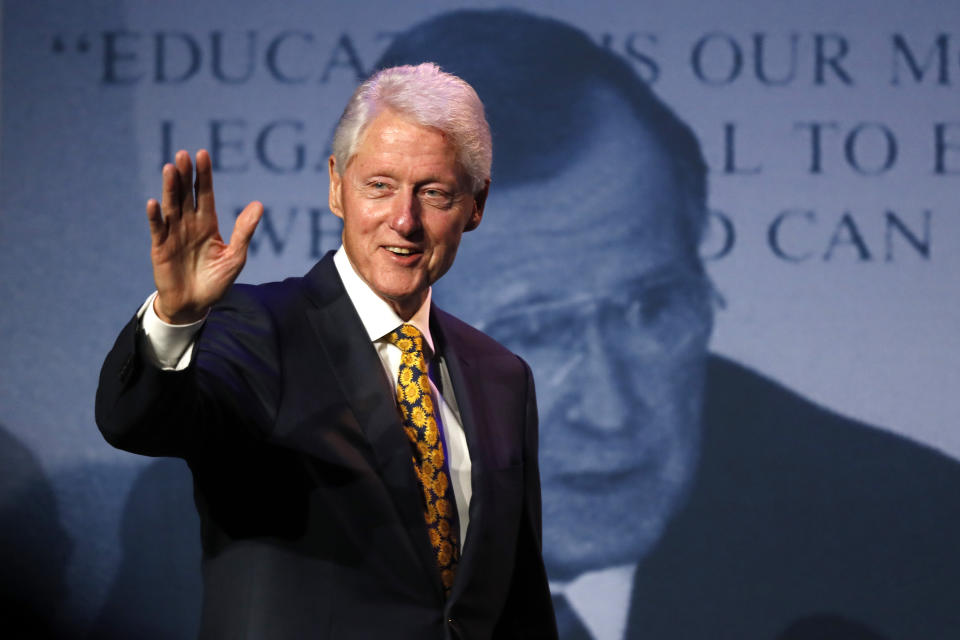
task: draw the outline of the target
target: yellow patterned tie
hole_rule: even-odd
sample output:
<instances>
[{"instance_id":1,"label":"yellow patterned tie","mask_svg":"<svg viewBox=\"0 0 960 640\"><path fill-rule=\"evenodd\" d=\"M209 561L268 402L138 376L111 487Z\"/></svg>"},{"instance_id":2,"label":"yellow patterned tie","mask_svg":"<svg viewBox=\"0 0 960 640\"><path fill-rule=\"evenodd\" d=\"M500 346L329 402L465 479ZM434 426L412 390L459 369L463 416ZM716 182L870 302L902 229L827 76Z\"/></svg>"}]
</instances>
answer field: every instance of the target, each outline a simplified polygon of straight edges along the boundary
<instances>
[{"instance_id":1,"label":"yellow patterned tie","mask_svg":"<svg viewBox=\"0 0 960 640\"><path fill-rule=\"evenodd\" d=\"M404 323L400 328L390 334L388 340L403 351L398 375L397 399L403 415L403 425L408 437L415 447L413 462L425 499L425 518L430 540L434 550L445 592L449 596L460 554L455 500L449 475L448 466L436 419L425 358L423 352L423 338L417 327Z\"/></svg>"}]
</instances>

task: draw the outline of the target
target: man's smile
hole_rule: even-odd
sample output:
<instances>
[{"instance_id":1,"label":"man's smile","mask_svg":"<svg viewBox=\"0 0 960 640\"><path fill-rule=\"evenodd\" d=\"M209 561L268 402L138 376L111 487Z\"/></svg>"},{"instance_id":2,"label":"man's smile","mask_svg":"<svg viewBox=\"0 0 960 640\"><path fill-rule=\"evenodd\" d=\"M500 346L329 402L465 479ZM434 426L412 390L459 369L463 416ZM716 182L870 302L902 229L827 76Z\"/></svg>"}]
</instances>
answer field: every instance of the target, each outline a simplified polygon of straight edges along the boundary
<instances>
[{"instance_id":1,"label":"man's smile","mask_svg":"<svg viewBox=\"0 0 960 640\"><path fill-rule=\"evenodd\" d=\"M403 255L401 256L411 255L415 253L421 253L417 249L409 247L389 246L383 247L388 251L397 255Z\"/></svg>"}]
</instances>

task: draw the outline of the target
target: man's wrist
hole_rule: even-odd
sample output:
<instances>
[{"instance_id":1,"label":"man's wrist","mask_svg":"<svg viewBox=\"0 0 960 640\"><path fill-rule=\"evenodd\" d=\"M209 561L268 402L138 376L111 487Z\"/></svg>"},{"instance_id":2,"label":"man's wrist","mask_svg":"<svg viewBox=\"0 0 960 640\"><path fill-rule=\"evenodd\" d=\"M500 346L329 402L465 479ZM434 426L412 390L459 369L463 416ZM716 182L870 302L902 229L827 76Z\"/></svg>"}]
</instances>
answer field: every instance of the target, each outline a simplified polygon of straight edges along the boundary
<instances>
[{"instance_id":1,"label":"man's wrist","mask_svg":"<svg viewBox=\"0 0 960 640\"><path fill-rule=\"evenodd\" d=\"M181 370L189 364L195 339L207 316L187 324L176 324L165 321L156 311L155 301L158 294L154 293L141 308L140 315L144 341L145 353L151 362L162 369L173 370Z\"/></svg>"},{"instance_id":2,"label":"man's wrist","mask_svg":"<svg viewBox=\"0 0 960 640\"><path fill-rule=\"evenodd\" d=\"M151 307L157 318L168 326L188 326L204 320L209 312L209 308L194 310L193 309L181 310L173 314L169 314L164 311L159 294L154 294Z\"/></svg>"}]
</instances>

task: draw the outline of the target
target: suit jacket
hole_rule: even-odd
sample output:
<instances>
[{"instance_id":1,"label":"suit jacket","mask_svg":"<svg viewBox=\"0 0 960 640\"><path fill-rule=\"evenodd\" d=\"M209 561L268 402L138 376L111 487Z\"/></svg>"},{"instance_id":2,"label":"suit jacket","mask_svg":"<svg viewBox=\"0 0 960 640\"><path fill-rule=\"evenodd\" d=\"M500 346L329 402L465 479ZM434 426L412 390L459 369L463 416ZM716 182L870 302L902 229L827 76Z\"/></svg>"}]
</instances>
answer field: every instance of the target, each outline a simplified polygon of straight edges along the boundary
<instances>
[{"instance_id":1,"label":"suit jacket","mask_svg":"<svg viewBox=\"0 0 960 640\"><path fill-rule=\"evenodd\" d=\"M627 638L781 640L917 638L928 640L955 638L960 628L960 597L955 583L960 572L960 464L951 458L902 437L845 418L816 405L772 381L733 362L714 356L709 360L700 464L689 500L667 528L659 546L638 566Z\"/></svg>"},{"instance_id":2,"label":"suit jacket","mask_svg":"<svg viewBox=\"0 0 960 640\"><path fill-rule=\"evenodd\" d=\"M455 583L446 603L422 514L422 499L391 387L328 253L305 277L257 286L236 285L212 311L199 336L191 365L182 372L161 371L146 363L138 352L136 318L125 327L102 367L95 414L104 437L114 446L145 455L183 457L191 468L202 536L204 593L200 636L214 638L536 638L556 635L540 547L540 502L535 395L528 365L489 338L435 307L431 315L431 332L453 384L472 461L470 522Z\"/></svg>"}]
</instances>

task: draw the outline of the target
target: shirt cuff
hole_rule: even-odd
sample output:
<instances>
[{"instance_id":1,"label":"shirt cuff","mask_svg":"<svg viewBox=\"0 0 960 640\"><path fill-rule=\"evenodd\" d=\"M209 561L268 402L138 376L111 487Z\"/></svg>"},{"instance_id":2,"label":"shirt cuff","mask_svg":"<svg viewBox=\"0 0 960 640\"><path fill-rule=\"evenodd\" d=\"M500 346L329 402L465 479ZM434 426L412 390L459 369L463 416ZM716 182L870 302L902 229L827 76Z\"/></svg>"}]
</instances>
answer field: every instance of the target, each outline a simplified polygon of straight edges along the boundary
<instances>
[{"instance_id":1,"label":"shirt cuff","mask_svg":"<svg viewBox=\"0 0 960 640\"><path fill-rule=\"evenodd\" d=\"M161 320L155 312L153 304L158 292L153 292L137 312L142 328L140 345L147 359L154 365L161 369L179 371L185 369L190 363L197 335L207 317L186 325L172 325Z\"/></svg>"}]
</instances>

